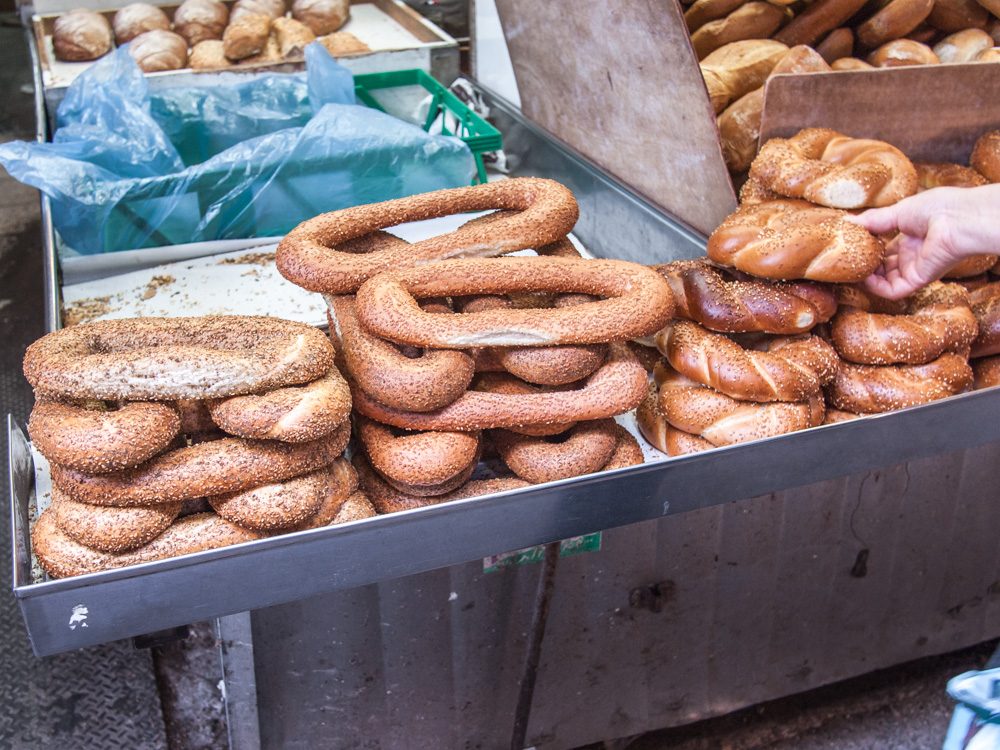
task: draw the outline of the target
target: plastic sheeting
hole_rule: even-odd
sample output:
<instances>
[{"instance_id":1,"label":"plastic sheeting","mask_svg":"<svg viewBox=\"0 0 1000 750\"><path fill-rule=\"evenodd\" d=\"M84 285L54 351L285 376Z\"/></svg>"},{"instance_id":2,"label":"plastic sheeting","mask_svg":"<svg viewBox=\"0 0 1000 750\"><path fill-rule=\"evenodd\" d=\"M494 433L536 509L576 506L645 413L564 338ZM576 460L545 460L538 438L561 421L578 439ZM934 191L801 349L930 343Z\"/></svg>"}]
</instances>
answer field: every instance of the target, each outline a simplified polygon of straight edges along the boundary
<instances>
[{"instance_id":1,"label":"plastic sheeting","mask_svg":"<svg viewBox=\"0 0 1000 750\"><path fill-rule=\"evenodd\" d=\"M227 86L167 88L154 92L124 47L92 66L72 84L57 114L58 129L52 143L16 142L0 145L0 161L15 178L46 193L53 201L53 221L62 241L61 254L84 254L221 239L281 235L310 216L339 208L469 184L475 168L470 150L459 139L427 134L418 127L354 103L353 78L316 43L306 48L306 74L262 75Z\"/></svg>"}]
</instances>

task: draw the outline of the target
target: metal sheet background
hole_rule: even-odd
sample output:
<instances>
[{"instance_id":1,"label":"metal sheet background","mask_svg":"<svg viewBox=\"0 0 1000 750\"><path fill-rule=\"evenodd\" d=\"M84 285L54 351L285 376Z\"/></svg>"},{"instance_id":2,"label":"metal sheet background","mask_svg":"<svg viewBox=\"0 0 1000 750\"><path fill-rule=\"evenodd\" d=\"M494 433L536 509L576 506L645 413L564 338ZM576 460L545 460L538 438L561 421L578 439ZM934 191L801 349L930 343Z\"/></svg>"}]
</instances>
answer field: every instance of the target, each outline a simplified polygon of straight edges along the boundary
<instances>
[{"instance_id":1,"label":"metal sheet background","mask_svg":"<svg viewBox=\"0 0 1000 750\"><path fill-rule=\"evenodd\" d=\"M697 720L911 659L956 649L1000 634L1000 509L995 492L1000 446L995 444L605 532L601 552L560 559L529 733L530 743L547 748L564 748ZM509 735L538 565L487 574L478 562L252 613L262 748L457 748L505 746ZM659 583L661 611L636 606L633 590ZM857 564L862 550L868 550L866 566Z\"/></svg>"}]
</instances>

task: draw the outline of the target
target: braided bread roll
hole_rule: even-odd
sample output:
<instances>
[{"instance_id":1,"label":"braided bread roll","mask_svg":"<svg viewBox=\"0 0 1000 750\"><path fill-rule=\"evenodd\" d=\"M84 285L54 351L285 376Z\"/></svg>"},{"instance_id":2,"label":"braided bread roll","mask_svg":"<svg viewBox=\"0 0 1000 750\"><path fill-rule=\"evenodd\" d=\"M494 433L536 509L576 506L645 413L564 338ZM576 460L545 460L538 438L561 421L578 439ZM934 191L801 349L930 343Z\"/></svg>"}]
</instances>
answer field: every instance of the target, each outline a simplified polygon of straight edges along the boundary
<instances>
[{"instance_id":1,"label":"braided bread roll","mask_svg":"<svg viewBox=\"0 0 1000 750\"><path fill-rule=\"evenodd\" d=\"M978 322L978 335L972 345L971 356L975 358L1000 354L1000 282L995 282L977 289L969 294L972 306L972 310Z\"/></svg>"},{"instance_id":2,"label":"braided bread roll","mask_svg":"<svg viewBox=\"0 0 1000 750\"><path fill-rule=\"evenodd\" d=\"M707 248L708 257L715 262L735 268L758 277L782 280L801 279L832 282L851 283L863 280L878 268L885 251L882 242L858 225L845 220L843 212L827 208L817 207L803 201L776 200L744 207L728 217L710 236Z\"/></svg>"},{"instance_id":3,"label":"braided bread roll","mask_svg":"<svg viewBox=\"0 0 1000 750\"><path fill-rule=\"evenodd\" d=\"M796 334L806 332L816 325L830 319L837 310L836 296L827 288L808 282L774 284L750 278L738 279L726 278L721 271L703 260L674 262L654 267L669 283L675 299L675 317L692 320L713 331L734 333L759 331L780 334Z\"/></svg>"},{"instance_id":4,"label":"braided bread roll","mask_svg":"<svg viewBox=\"0 0 1000 750\"><path fill-rule=\"evenodd\" d=\"M966 357L953 353L947 353L932 362L921 365L902 365L876 366L842 363L834 380L827 390L828 400L838 409L859 414L879 413L927 403L959 393L969 388L973 382L973 374Z\"/></svg>"},{"instance_id":5,"label":"braided bread roll","mask_svg":"<svg viewBox=\"0 0 1000 750\"><path fill-rule=\"evenodd\" d=\"M818 394L822 386L832 378L838 366L838 358L830 345L818 337L783 340L775 343L770 351L758 351L745 349L725 336L709 332L696 324L685 321L676 321L656 335L657 347L673 368L683 375L735 399L760 402L781 401L804 401Z\"/></svg>"},{"instance_id":6,"label":"braided bread roll","mask_svg":"<svg viewBox=\"0 0 1000 750\"><path fill-rule=\"evenodd\" d=\"M659 405L665 419L670 425L683 432L698 436L715 446L723 446L776 436L821 424L824 417L823 397L817 392L807 401L796 403L781 402L764 404L737 400L699 384L675 372L668 371L660 376Z\"/></svg>"},{"instance_id":7,"label":"braided bread roll","mask_svg":"<svg viewBox=\"0 0 1000 750\"><path fill-rule=\"evenodd\" d=\"M914 294L909 300L906 313L901 315L875 314L851 307L842 307L831 324L831 337L835 348L840 356L849 361L864 364L924 364L937 358L946 351L962 351L972 343L978 333L978 325L970 305L968 292L959 285L936 282Z\"/></svg>"},{"instance_id":8,"label":"braided bread roll","mask_svg":"<svg viewBox=\"0 0 1000 750\"><path fill-rule=\"evenodd\" d=\"M820 205L844 209L887 206L917 192L917 176L915 167L900 150L883 141L850 137L829 129L808 128L787 139L774 138L765 143L751 166L750 174L770 189L791 198L801 198Z\"/></svg>"}]
</instances>

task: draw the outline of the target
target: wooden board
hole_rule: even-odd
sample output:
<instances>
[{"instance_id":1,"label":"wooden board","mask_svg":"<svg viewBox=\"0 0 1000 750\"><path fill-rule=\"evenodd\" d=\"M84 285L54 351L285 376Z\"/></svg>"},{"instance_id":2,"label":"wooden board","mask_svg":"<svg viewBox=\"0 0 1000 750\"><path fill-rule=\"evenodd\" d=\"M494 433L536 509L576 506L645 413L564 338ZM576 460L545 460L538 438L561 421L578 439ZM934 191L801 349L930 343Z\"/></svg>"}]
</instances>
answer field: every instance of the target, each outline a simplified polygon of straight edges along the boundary
<instances>
[{"instance_id":1,"label":"wooden board","mask_svg":"<svg viewBox=\"0 0 1000 750\"><path fill-rule=\"evenodd\" d=\"M828 127L854 136L875 138L892 143L913 159L921 161L945 161L966 164L975 140L985 131L1000 127L1000 64L954 64L849 72L775 76L767 81L761 129L761 143L772 137L786 137L805 127Z\"/></svg>"},{"instance_id":2,"label":"wooden board","mask_svg":"<svg viewBox=\"0 0 1000 750\"><path fill-rule=\"evenodd\" d=\"M573 0L497 0L497 5L509 47L524 112L528 117L675 216L707 235L735 206L735 197L721 153L715 119L678 4L672 0L618 0L614 2L577 2Z\"/></svg>"}]
</instances>

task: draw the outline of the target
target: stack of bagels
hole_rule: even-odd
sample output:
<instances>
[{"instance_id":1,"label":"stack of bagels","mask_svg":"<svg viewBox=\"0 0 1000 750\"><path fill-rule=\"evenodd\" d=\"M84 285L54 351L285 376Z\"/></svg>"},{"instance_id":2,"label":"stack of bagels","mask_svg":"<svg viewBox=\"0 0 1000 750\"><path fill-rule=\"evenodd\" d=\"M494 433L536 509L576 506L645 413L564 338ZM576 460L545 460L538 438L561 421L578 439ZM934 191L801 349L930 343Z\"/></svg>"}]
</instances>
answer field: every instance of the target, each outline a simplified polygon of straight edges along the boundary
<instances>
[{"instance_id":1,"label":"stack of bagels","mask_svg":"<svg viewBox=\"0 0 1000 750\"><path fill-rule=\"evenodd\" d=\"M670 287L654 270L631 262L581 259L567 237L579 214L573 194L559 183L544 179L517 178L332 212L302 223L283 240L277 251L277 268L289 281L328 297L332 329L353 394L357 448L355 459L363 488L381 513L640 463L643 457L637 441L612 418L635 408L646 392L647 375L626 342L655 333L673 316ZM411 244L381 230L392 225L474 211L494 211L449 233ZM537 257L495 257L523 250L536 250Z\"/></svg>"},{"instance_id":2,"label":"stack of bagels","mask_svg":"<svg viewBox=\"0 0 1000 750\"><path fill-rule=\"evenodd\" d=\"M23 372L35 390L36 402L28 425L34 446L51 464L52 504L41 513L31 533L35 555L49 575L61 577L125 566L374 515L374 510L358 488L356 472L342 456L350 437L350 392L334 363L334 349L321 331L306 325L274 318L219 316L198 318L142 318L89 323L51 333L27 348Z\"/></svg>"},{"instance_id":3,"label":"stack of bagels","mask_svg":"<svg viewBox=\"0 0 1000 750\"><path fill-rule=\"evenodd\" d=\"M989 283L985 274L999 259L994 255L974 256L949 269L946 282L936 282L897 304L870 295L858 284L880 266L889 237L876 237L848 218L848 212L890 205L921 190L939 186L974 187L999 178L1000 132L988 133L976 144L971 167L947 164L913 164L901 151L884 142L849 137L826 129L806 129L790 138L767 141L751 166L738 209L709 238L707 259L677 262L658 267L673 289L678 317L651 340L664 358L654 367L655 384L638 411L640 427L647 439L664 453L678 455L927 402L966 391L974 382L968 356L985 357L977 368L981 386L996 384L1000 363L1000 316L1000 282Z\"/></svg>"}]
</instances>

